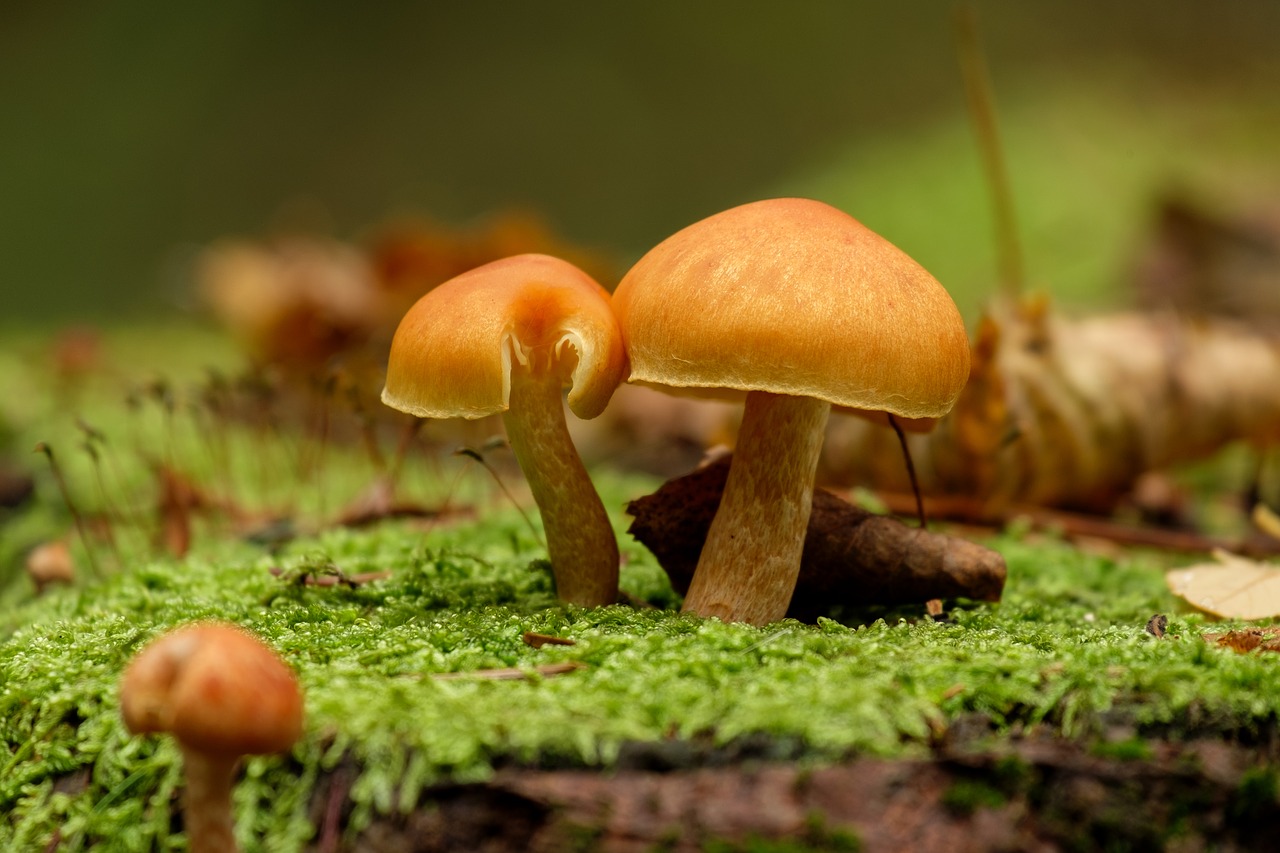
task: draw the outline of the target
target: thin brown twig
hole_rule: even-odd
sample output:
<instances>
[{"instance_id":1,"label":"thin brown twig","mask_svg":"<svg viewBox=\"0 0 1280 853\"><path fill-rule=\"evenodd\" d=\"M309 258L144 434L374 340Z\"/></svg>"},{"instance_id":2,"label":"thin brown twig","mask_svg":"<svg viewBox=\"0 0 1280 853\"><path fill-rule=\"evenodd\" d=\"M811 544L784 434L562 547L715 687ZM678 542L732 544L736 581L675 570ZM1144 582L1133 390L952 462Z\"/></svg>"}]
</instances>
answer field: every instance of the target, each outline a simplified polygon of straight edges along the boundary
<instances>
[{"instance_id":1,"label":"thin brown twig","mask_svg":"<svg viewBox=\"0 0 1280 853\"><path fill-rule=\"evenodd\" d=\"M1058 532L1069 538L1079 537L1104 540L1121 545L1194 553L1224 550L1244 556L1266 556L1280 553L1280 541L1257 539L1230 539L1192 531L1133 525L1099 517L1044 507L1016 506L997 511L976 500L960 496L929 497L925 502L932 518L984 527L1000 528L1017 519L1025 519L1033 529ZM878 492L877 496L892 513L909 513L913 498L905 494Z\"/></svg>"},{"instance_id":2,"label":"thin brown twig","mask_svg":"<svg viewBox=\"0 0 1280 853\"><path fill-rule=\"evenodd\" d=\"M557 636L534 632L525 632L522 636L522 641L526 644L536 649L548 645L571 646L576 645L576 641L572 639Z\"/></svg>"},{"instance_id":3,"label":"thin brown twig","mask_svg":"<svg viewBox=\"0 0 1280 853\"><path fill-rule=\"evenodd\" d=\"M463 672L435 673L432 677L437 680L467 680L471 679L484 680L532 680L539 677L550 677L566 674L586 668L587 664L577 661L566 661L559 663L543 665L532 668L509 668L487 669Z\"/></svg>"}]
</instances>

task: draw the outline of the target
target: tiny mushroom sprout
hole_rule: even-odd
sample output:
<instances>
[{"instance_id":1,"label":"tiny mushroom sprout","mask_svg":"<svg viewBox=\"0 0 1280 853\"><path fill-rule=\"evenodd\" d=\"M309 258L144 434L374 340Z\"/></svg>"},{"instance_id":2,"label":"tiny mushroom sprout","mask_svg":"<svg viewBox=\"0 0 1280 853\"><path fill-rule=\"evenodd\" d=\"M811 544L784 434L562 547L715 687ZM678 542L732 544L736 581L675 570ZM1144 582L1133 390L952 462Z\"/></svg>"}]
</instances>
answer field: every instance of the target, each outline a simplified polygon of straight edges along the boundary
<instances>
[{"instance_id":1,"label":"tiny mushroom sprout","mask_svg":"<svg viewBox=\"0 0 1280 853\"><path fill-rule=\"evenodd\" d=\"M231 624L197 623L174 630L148 645L134 657L123 675L120 688L121 711L126 726L133 734L168 733L175 738L183 754L185 775L184 818L189 848L194 853L235 851L231 794L237 768L243 755L279 753L290 748L301 735L304 702L295 675L285 662L253 635Z\"/></svg>"},{"instance_id":2,"label":"tiny mushroom sprout","mask_svg":"<svg viewBox=\"0 0 1280 853\"><path fill-rule=\"evenodd\" d=\"M733 208L686 227L654 247L625 275L612 298L631 362L630 381L697 394L747 392L744 413L728 481L684 603L685 612L760 625L783 618L795 588L824 431L831 406L885 412L904 418L937 418L949 410L969 377L969 346L962 318L945 288L907 255L842 211L812 199L771 199Z\"/></svg>"},{"instance_id":3,"label":"tiny mushroom sprout","mask_svg":"<svg viewBox=\"0 0 1280 853\"><path fill-rule=\"evenodd\" d=\"M619 550L611 522L567 431L561 390L568 384L567 404L576 416L586 419L599 415L627 373L626 355L608 292L578 267L549 255L523 254L488 263L441 284L422 297L403 317L393 338L382 399L388 406L424 418L476 418L501 413L510 443L542 516L558 597L574 605L597 606L615 603L618 595Z\"/></svg>"}]
</instances>

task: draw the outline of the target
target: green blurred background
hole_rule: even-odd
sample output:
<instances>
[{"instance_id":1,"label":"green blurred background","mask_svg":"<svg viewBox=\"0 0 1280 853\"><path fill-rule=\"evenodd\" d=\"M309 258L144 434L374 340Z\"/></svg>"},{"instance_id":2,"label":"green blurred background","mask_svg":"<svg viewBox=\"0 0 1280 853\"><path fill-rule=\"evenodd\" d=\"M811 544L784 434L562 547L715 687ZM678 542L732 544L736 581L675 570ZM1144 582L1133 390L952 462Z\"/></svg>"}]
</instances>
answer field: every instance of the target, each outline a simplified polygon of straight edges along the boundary
<instances>
[{"instance_id":1,"label":"green blurred background","mask_svg":"<svg viewBox=\"0 0 1280 853\"><path fill-rule=\"evenodd\" d=\"M420 213L459 224L512 205L538 210L567 239L614 252L623 264L678 227L735 203L782 193L814 196L846 209L917 257L947 285L970 315L990 292L996 264L988 201L956 58L951 3L761 2L351 3L242 0L192 4L141 0L123 3L9 3L0 8L0 323L8 328L162 312L185 303L187 262L196 248L218 237L301 227L352 239L395 214ZM1034 3L975 2L1000 112L1030 275L1076 305L1101 306L1125 301L1125 266L1147 227L1153 195L1168 186L1183 186L1226 208L1277 195L1280 182L1280 5L1272 0Z\"/></svg>"}]
</instances>

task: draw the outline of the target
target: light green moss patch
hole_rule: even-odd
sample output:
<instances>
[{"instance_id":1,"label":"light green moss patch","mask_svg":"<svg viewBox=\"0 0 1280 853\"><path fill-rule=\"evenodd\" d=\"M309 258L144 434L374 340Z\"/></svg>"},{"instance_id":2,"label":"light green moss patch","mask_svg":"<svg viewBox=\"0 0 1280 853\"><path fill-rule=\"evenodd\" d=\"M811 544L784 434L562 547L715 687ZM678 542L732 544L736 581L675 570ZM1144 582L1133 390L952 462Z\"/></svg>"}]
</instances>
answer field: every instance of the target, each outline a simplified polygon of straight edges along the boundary
<instances>
[{"instance_id":1,"label":"light green moss patch","mask_svg":"<svg viewBox=\"0 0 1280 853\"><path fill-rule=\"evenodd\" d=\"M183 561L156 560L87 587L60 591L4 614L0 656L0 813L0 845L14 849L44 844L59 827L68 850L111 836L124 849L149 849L168 835L171 800L180 781L177 750L164 738L130 739L118 718L116 679L133 652L161 631L194 619L230 619L262 635L298 670L307 694L307 738L290 756L253 759L238 793L243 839L273 838L271 849L294 849L310 835L309 798L318 775L350 760L360 768L352 789L358 823L379 812L413 808L425 786L444 780L482 780L500 763L607 767L623 743L678 737L722 745L761 734L797 745L801 755L816 761L856 752L892 756L924 753L932 735L961 715L980 714L998 730L1040 724L1079 737L1097 730L1102 713L1119 714L1141 727L1260 729L1273 726L1280 698L1280 673L1271 657L1243 656L1210 647L1198 638L1199 618L1175 615L1163 641L1143 631L1150 613L1173 608L1155 563L1113 562L1058 544L996 539L1011 567L1005 603L957 608L948 624L891 617L860 624L786 622L762 629L685 618L668 609L566 608L555 603L537 542L517 514L505 511L483 522L425 532L400 522L361 532L334 530L294 543L273 559L246 545L223 542ZM271 565L297 571L328 561L348 572L391 570L393 577L354 589L305 587L272 577ZM628 591L666 607L674 600L647 552L631 543L623 576ZM565 675L516 681L434 679L435 674L538 665L577 660L584 668ZM520 640L526 630L570 637L577 645L532 649ZM607 495L636 483L604 481Z\"/></svg>"}]
</instances>

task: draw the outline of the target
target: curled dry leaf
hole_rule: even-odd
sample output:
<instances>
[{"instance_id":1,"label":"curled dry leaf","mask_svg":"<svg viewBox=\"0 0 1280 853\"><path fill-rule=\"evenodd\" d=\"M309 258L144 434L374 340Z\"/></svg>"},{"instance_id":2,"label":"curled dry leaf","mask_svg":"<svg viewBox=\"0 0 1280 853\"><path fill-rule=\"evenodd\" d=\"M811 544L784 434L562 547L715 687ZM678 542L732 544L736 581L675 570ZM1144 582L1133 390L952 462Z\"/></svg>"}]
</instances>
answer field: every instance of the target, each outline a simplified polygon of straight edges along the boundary
<instances>
[{"instance_id":1,"label":"curled dry leaf","mask_svg":"<svg viewBox=\"0 0 1280 853\"><path fill-rule=\"evenodd\" d=\"M1247 559L1222 551L1214 551L1215 563L1203 563L1171 571L1166 574L1166 582L1171 590L1197 609L1217 617L1252 620L1280 616L1280 566Z\"/></svg>"}]
</instances>

